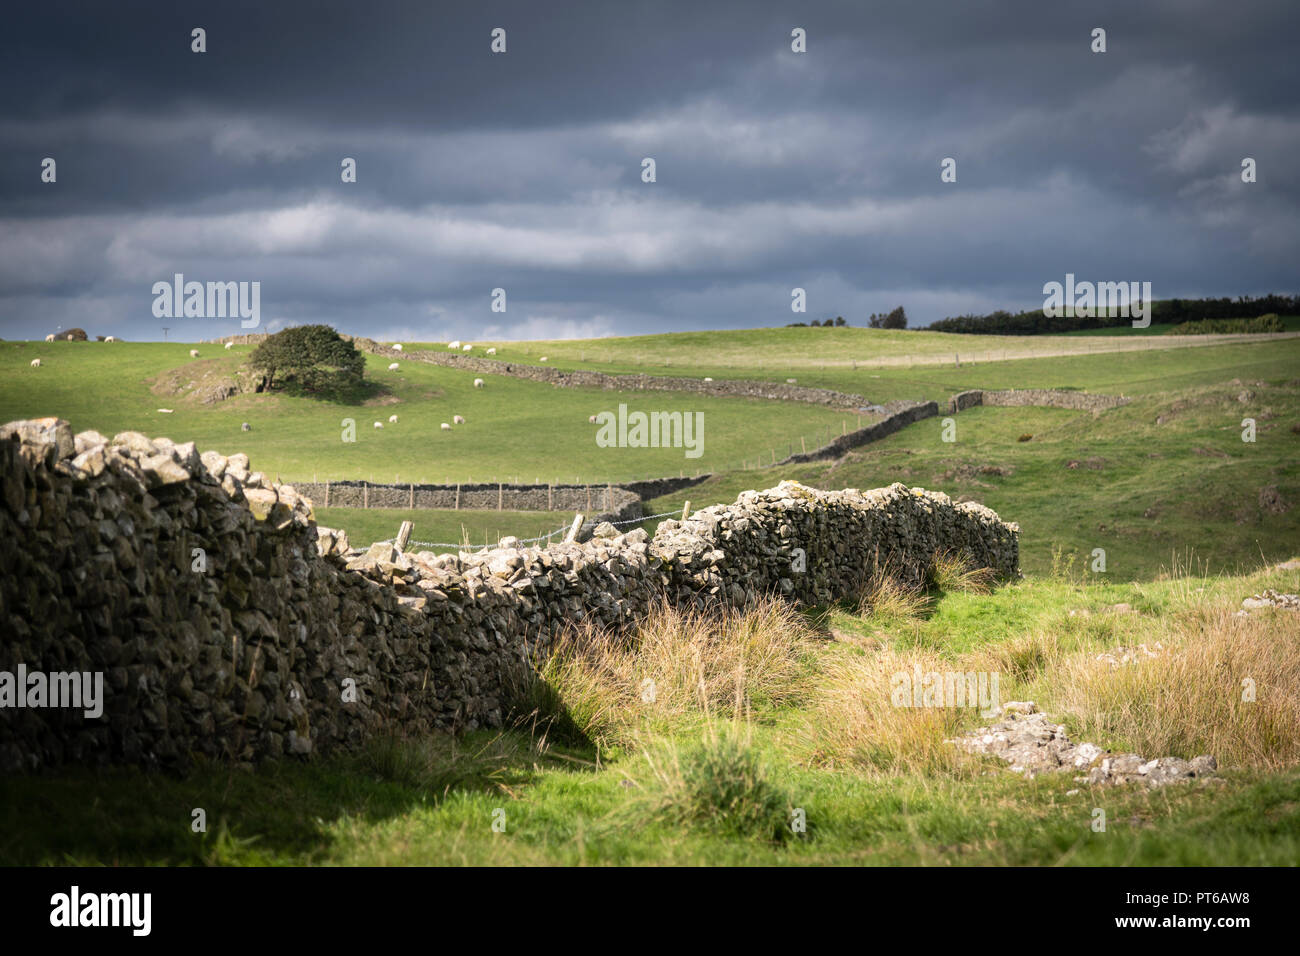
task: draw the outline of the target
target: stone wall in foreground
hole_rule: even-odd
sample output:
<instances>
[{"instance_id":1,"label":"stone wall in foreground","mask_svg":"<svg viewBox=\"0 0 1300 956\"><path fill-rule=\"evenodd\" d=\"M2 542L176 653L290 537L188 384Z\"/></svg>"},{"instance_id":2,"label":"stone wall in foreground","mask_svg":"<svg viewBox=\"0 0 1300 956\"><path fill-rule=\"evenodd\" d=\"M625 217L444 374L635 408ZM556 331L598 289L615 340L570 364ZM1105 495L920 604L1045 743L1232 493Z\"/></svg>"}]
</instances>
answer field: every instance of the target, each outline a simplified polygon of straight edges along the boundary
<instances>
[{"instance_id":1,"label":"stone wall in foreground","mask_svg":"<svg viewBox=\"0 0 1300 956\"><path fill-rule=\"evenodd\" d=\"M350 548L344 534L314 525L311 500L253 470L245 455L226 456L128 431L110 439L53 418L0 426L0 772L67 763L184 766L199 758L249 760L350 749L378 731L413 733L501 725L511 675L548 650L567 627L584 620L615 629L631 627L660 599L686 606L738 605L766 592L817 604L855 593L872 569L886 564L908 578L924 575L936 550L958 550L1007 577L1018 573L1018 529L983 507L897 484L873 491L820 492L791 482L696 512L686 521L663 521L653 540L642 530L579 544L444 554L400 554L381 544L363 552ZM102 674L102 716L86 717L82 708L15 705L15 689L27 703L52 703L14 685L20 667L28 674Z\"/></svg>"}]
</instances>

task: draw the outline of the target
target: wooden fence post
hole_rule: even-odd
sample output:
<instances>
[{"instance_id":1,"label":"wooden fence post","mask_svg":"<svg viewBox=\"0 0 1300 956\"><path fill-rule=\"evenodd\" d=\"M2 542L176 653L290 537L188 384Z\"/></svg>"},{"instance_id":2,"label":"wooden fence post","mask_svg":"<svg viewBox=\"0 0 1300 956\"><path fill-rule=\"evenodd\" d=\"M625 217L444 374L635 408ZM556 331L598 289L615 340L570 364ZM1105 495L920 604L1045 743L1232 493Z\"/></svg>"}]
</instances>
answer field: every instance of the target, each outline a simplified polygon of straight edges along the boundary
<instances>
[{"instance_id":1,"label":"wooden fence post","mask_svg":"<svg viewBox=\"0 0 1300 956\"><path fill-rule=\"evenodd\" d=\"M363 509L368 509L368 483L363 479Z\"/></svg>"},{"instance_id":2,"label":"wooden fence post","mask_svg":"<svg viewBox=\"0 0 1300 956\"><path fill-rule=\"evenodd\" d=\"M455 493L455 510L460 510L460 499L461 495L460 490L460 485L461 484L457 483Z\"/></svg>"},{"instance_id":3,"label":"wooden fence post","mask_svg":"<svg viewBox=\"0 0 1300 956\"><path fill-rule=\"evenodd\" d=\"M404 552L413 530L413 521L406 520L401 522L395 542L396 549L400 552Z\"/></svg>"},{"instance_id":4,"label":"wooden fence post","mask_svg":"<svg viewBox=\"0 0 1300 956\"><path fill-rule=\"evenodd\" d=\"M503 485L500 481L498 484L498 506L497 510L500 511L502 510L503 502Z\"/></svg>"},{"instance_id":5,"label":"wooden fence post","mask_svg":"<svg viewBox=\"0 0 1300 956\"><path fill-rule=\"evenodd\" d=\"M325 484L325 506L327 509L330 505L330 483L328 480Z\"/></svg>"},{"instance_id":6,"label":"wooden fence post","mask_svg":"<svg viewBox=\"0 0 1300 956\"><path fill-rule=\"evenodd\" d=\"M688 518L690 510L690 505L691 503L688 499L684 504L681 520L684 521Z\"/></svg>"}]
</instances>

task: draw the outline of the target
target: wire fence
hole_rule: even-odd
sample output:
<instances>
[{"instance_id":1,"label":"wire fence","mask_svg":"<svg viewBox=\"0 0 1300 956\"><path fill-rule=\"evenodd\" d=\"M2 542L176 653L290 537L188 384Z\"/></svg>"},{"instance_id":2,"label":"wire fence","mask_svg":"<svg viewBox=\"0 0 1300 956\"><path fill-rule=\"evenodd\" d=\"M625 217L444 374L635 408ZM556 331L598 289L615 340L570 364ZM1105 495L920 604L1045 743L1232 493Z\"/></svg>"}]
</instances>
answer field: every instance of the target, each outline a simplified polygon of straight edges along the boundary
<instances>
[{"instance_id":1,"label":"wire fence","mask_svg":"<svg viewBox=\"0 0 1300 956\"><path fill-rule=\"evenodd\" d=\"M412 539L407 542L407 550L438 548L447 548L459 550L466 550L473 547L468 541L456 542L432 542ZM638 517L608 523L616 527L641 524L649 521L679 516L683 513L679 510ZM570 527L567 523L558 529L543 535L519 540L519 545L524 545L551 540L555 537L565 535ZM390 538L375 542L381 544L394 544L397 538Z\"/></svg>"}]
</instances>

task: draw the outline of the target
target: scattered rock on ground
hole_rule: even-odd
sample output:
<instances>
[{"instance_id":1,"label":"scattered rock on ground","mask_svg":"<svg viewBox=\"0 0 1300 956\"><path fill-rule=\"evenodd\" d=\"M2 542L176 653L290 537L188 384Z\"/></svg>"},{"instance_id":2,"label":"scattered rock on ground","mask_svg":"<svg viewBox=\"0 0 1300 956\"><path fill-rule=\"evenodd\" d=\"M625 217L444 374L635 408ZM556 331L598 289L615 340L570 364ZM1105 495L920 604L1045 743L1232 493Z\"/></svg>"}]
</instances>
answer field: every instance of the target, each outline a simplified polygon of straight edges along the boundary
<instances>
[{"instance_id":1,"label":"scattered rock on ground","mask_svg":"<svg viewBox=\"0 0 1300 956\"><path fill-rule=\"evenodd\" d=\"M1051 723L1032 701L1007 703L995 710L1002 720L949 741L969 753L994 755L1009 763L1013 771L1032 779L1041 773L1070 770L1083 772L1077 781L1095 785L1116 785L1138 781L1153 788L1177 781L1214 775L1218 763L1212 755L1201 755L1189 761L1174 757L1163 757L1148 761L1136 754L1112 754L1091 743L1073 743L1066 734L1064 726Z\"/></svg>"}]
</instances>

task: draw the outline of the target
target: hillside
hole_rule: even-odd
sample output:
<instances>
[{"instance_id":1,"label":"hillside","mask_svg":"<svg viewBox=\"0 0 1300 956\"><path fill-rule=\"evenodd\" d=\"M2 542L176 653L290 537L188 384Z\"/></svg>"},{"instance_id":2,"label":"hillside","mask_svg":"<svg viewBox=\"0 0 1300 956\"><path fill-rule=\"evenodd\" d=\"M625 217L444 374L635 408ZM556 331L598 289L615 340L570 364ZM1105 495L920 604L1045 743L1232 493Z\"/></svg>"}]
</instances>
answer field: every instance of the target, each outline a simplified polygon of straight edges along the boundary
<instances>
[{"instance_id":1,"label":"hillside","mask_svg":"<svg viewBox=\"0 0 1300 956\"><path fill-rule=\"evenodd\" d=\"M782 329L745 333L686 333L650 339L665 361L657 369L679 375L681 354L707 361L706 348L729 342L733 358L755 364L715 371L717 376L784 381L861 393L876 401L947 398L966 388L1070 388L1132 396L1134 404L1099 415L1049 409L979 408L961 413L956 443L941 442L939 418L924 421L836 462L773 468L770 460L858 426L856 416L803 403L558 388L504 376L486 376L487 388L473 389L473 373L402 360L397 373L370 355L366 373L382 390L367 406L344 406L285 396L243 395L212 405L153 390L235 368L250 349L202 346L196 363L185 344L0 343L0 421L53 413L109 434L129 429L195 440L200 447L248 453L260 469L289 481L361 478L377 481L612 481L710 471L716 476L705 485L649 503L650 513L678 511L687 498L699 508L792 477L820 487L877 487L900 481L978 500L1023 523L1023 565L1033 573L1104 547L1110 575L1123 579L1149 577L1189 550L1216 570L1250 567L1300 549L1300 437L1291 429L1300 424L1300 339L927 367L805 369L790 377L771 351L802 339L802 361L813 361L809 345L856 337L892 348L918 340L919 333L845 329ZM543 535L566 523L562 515L459 511L410 513L317 508L320 523L344 528L360 543L393 536L401 519L415 520L415 540L451 542ZM681 449L597 448L588 416L623 402L642 408L703 411L706 428L703 455L688 460ZM1240 421L1251 414L1259 420L1257 443L1240 441ZM447 434L437 427L456 413L470 424ZM357 442L342 442L342 420L355 419ZM599 340L612 351L640 339ZM518 351L537 354L544 346L524 342ZM46 356L39 370L27 365L35 355ZM586 345L566 343L581 359ZM591 360L584 367L620 370Z\"/></svg>"}]
</instances>

